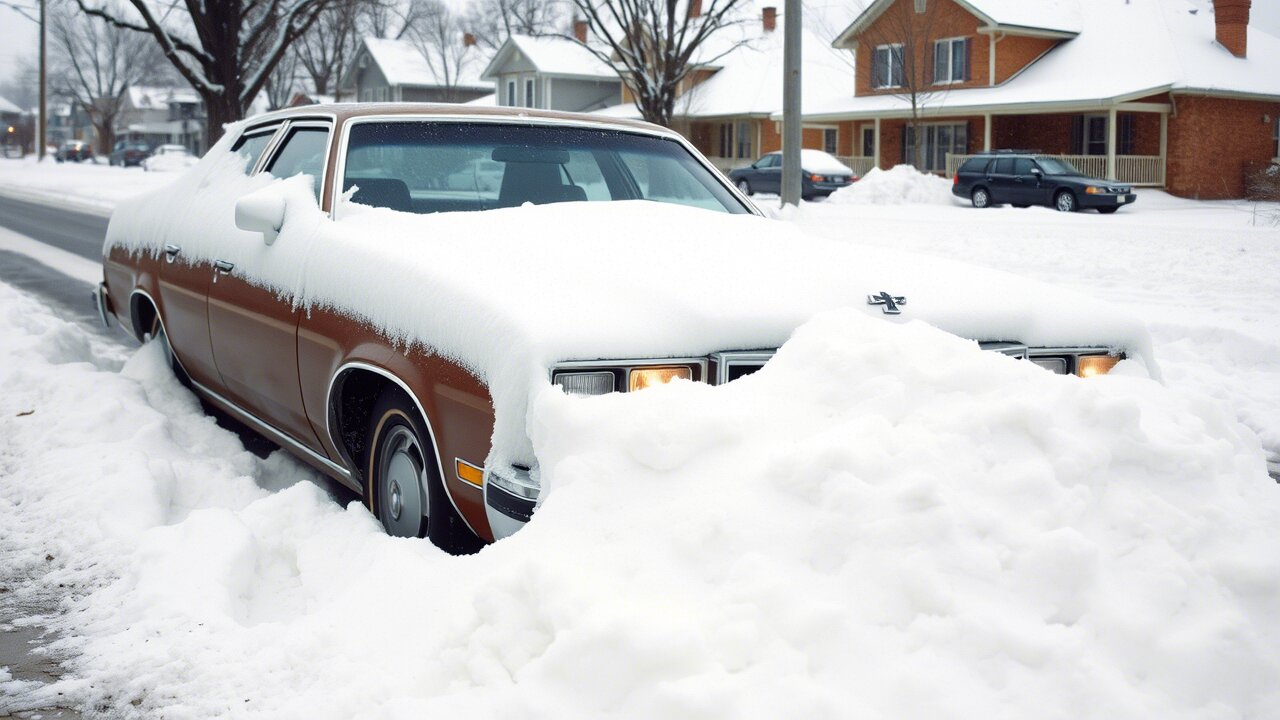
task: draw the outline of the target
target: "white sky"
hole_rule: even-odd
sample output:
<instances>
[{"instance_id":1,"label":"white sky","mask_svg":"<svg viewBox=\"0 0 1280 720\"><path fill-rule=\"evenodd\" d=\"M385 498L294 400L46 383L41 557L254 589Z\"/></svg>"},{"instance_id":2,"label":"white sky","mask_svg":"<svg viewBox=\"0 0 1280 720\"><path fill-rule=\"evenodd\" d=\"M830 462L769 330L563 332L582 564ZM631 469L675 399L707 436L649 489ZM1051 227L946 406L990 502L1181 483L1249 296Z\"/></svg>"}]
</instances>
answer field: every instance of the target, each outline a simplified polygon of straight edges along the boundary
<instances>
[{"instance_id":1,"label":"white sky","mask_svg":"<svg viewBox=\"0 0 1280 720\"><path fill-rule=\"evenodd\" d=\"M0 80L7 80L12 77L18 60L25 57L34 57L38 42L36 25L25 19L9 7L0 5ZM1253 24L1280 37L1280 0L1253 0L1251 18ZM859 0L807 0L805 4L809 11L842 18L854 14L853 8L862 6ZM781 8L783 0L773 3L757 0L755 4L760 5L774 4ZM22 5L34 5L38 0L15 0ZM1211 0L1192 0L1206 6L1211 5ZM451 5L465 5L465 0L452 0Z\"/></svg>"}]
</instances>

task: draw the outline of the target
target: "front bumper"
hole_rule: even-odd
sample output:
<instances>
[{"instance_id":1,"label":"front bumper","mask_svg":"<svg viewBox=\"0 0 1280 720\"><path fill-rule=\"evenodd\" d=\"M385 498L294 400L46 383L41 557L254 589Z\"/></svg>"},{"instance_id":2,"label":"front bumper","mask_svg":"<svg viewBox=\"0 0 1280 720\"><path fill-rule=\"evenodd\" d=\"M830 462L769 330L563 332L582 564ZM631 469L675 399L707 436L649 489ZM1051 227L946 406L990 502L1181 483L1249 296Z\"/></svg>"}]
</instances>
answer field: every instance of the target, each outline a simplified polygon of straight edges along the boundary
<instances>
[{"instance_id":1,"label":"front bumper","mask_svg":"<svg viewBox=\"0 0 1280 720\"><path fill-rule=\"evenodd\" d=\"M1111 194L1097 194L1091 195L1081 192L1078 196L1078 203L1080 208L1095 209L1101 207L1122 207L1134 203L1137 196L1133 193Z\"/></svg>"},{"instance_id":2,"label":"front bumper","mask_svg":"<svg viewBox=\"0 0 1280 720\"><path fill-rule=\"evenodd\" d=\"M499 471L485 471L484 493L486 513L495 541L514 534L530 520L535 509L540 491L540 485L533 470L521 467L509 466Z\"/></svg>"}]
</instances>

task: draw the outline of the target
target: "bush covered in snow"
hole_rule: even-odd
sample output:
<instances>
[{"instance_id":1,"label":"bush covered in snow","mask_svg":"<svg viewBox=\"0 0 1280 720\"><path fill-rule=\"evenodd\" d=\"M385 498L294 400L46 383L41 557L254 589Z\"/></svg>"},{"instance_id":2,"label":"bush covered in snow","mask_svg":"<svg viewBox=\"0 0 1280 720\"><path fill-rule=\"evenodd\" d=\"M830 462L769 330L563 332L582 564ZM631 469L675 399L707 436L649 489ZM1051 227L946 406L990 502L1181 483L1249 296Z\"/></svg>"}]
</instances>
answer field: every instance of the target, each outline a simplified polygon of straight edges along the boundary
<instances>
[{"instance_id":1,"label":"bush covered in snow","mask_svg":"<svg viewBox=\"0 0 1280 720\"><path fill-rule=\"evenodd\" d=\"M1090 381L1056 376L916 322L895 325L850 310L830 312L802 327L763 371L720 388L685 382L635 393L580 399L544 386L530 409L531 430L550 494L529 528L471 557L447 557L426 542L387 538L362 506L338 507L281 455L259 462L201 412L198 403L170 377L157 347L148 346L124 363L102 356L87 334L0 285L0 529L0 561L69 596L60 620L77 677L41 689L0 679L0 698L65 695L119 713L170 717L891 718L1280 717L1280 500L1262 465L1257 439L1213 402L1165 389L1126 362L1112 376Z\"/></svg>"},{"instance_id":2,"label":"bush covered in snow","mask_svg":"<svg viewBox=\"0 0 1280 720\"><path fill-rule=\"evenodd\" d=\"M920 172L910 165L898 165L887 171L875 167L858 181L835 192L829 197L828 202L840 204L868 205L931 204L952 204L951 182L937 176Z\"/></svg>"}]
</instances>

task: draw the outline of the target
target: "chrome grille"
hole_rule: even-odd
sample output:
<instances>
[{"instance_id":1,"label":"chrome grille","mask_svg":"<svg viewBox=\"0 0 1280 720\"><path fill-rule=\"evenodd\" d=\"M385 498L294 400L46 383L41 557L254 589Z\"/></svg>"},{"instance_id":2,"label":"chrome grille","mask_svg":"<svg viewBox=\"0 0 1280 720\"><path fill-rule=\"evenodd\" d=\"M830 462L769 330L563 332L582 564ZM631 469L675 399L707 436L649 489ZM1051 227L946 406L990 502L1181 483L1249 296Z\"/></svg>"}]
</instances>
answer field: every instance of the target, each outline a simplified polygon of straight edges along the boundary
<instances>
[{"instance_id":1,"label":"chrome grille","mask_svg":"<svg viewBox=\"0 0 1280 720\"><path fill-rule=\"evenodd\" d=\"M715 353L708 357L710 361L708 378L711 383L717 385L722 385L759 370L772 358L776 351L772 350L758 350L756 351L731 351Z\"/></svg>"}]
</instances>

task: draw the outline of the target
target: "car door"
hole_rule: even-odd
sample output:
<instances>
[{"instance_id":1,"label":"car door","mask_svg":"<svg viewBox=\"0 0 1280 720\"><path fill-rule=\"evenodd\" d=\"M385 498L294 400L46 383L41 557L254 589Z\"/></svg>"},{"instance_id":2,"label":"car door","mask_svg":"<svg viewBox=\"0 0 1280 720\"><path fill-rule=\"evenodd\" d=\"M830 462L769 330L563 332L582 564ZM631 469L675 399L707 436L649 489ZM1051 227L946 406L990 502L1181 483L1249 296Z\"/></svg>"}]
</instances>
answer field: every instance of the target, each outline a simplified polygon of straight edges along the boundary
<instances>
[{"instance_id":1,"label":"car door","mask_svg":"<svg viewBox=\"0 0 1280 720\"><path fill-rule=\"evenodd\" d=\"M999 157L989 165L987 179L992 203L1007 203L1022 202L1016 198L1014 178L1014 159L1010 157Z\"/></svg>"},{"instance_id":2,"label":"car door","mask_svg":"<svg viewBox=\"0 0 1280 720\"><path fill-rule=\"evenodd\" d=\"M273 259L272 246L265 252L246 254L238 266L225 258L216 258L208 292L209 331L217 370L227 399L310 448L318 444L304 409L298 382L297 353L297 328L300 312L291 299L253 282ZM318 202L328 160L332 123L324 119L287 122L261 170L281 178L304 174L314 178Z\"/></svg>"},{"instance_id":3,"label":"car door","mask_svg":"<svg viewBox=\"0 0 1280 720\"><path fill-rule=\"evenodd\" d=\"M757 167L758 185L760 191L768 193L781 193L781 156L777 154L768 154L761 158Z\"/></svg>"},{"instance_id":4,"label":"car door","mask_svg":"<svg viewBox=\"0 0 1280 720\"><path fill-rule=\"evenodd\" d=\"M1015 172L1021 181L1021 186L1019 190L1023 198L1020 203L1030 205L1048 205L1052 202L1050 183L1045 179L1043 171L1032 158L1018 158L1015 163Z\"/></svg>"}]
</instances>

